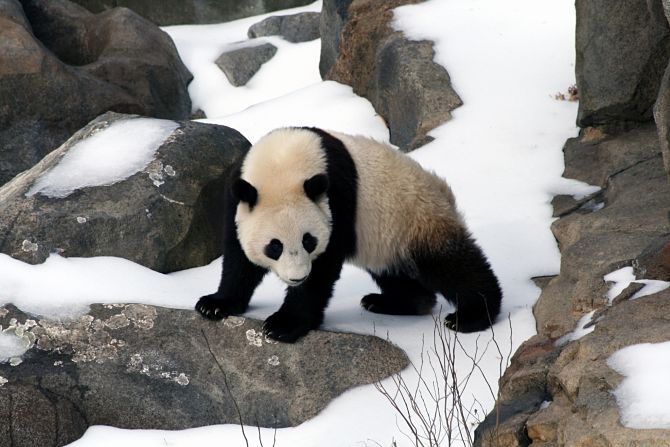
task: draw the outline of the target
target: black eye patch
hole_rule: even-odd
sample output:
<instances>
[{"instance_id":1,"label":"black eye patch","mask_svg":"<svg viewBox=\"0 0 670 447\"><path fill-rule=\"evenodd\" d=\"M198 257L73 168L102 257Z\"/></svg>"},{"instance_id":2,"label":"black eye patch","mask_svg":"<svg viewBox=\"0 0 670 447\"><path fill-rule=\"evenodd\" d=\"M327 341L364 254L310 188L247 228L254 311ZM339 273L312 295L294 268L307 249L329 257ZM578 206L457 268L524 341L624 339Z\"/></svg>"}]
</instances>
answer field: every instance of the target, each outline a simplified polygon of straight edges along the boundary
<instances>
[{"instance_id":1,"label":"black eye patch","mask_svg":"<svg viewBox=\"0 0 670 447\"><path fill-rule=\"evenodd\" d=\"M264 250L264 254L269 258L273 260L278 260L283 252L283 244L277 239L272 239L268 245L267 244Z\"/></svg>"},{"instance_id":2,"label":"black eye patch","mask_svg":"<svg viewBox=\"0 0 670 447\"><path fill-rule=\"evenodd\" d=\"M317 238L316 238L309 233L305 233L302 240L302 244L304 248L308 253L312 253L314 251L316 247L318 242Z\"/></svg>"}]
</instances>

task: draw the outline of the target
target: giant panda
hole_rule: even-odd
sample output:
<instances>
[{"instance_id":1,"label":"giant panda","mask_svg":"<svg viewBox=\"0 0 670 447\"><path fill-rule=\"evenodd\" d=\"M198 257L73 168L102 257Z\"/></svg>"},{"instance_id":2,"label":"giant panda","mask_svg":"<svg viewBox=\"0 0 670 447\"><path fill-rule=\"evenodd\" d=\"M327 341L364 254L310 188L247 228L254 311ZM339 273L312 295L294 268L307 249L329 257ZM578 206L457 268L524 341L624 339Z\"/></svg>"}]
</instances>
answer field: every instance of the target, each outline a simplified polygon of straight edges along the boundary
<instances>
[{"instance_id":1,"label":"giant panda","mask_svg":"<svg viewBox=\"0 0 670 447\"><path fill-rule=\"evenodd\" d=\"M463 332L479 331L489 327L499 314L502 296L498 281L482 251L472 238L456 208L454 195L446 182L397 150L368 138L310 128L281 128L267 134L251 147L231 178L225 201L224 250L223 271L217 292L200 298L195 307L205 318L216 320L246 312L253 291L270 269L287 285L285 299L279 310L264 320L264 331L269 338L292 343L320 324L345 260L366 269L380 288L380 293L367 294L360 304L370 312L399 315L429 314L436 301L436 293L440 293L456 307L456 311L446 316L445 324L451 329Z\"/></svg>"}]
</instances>

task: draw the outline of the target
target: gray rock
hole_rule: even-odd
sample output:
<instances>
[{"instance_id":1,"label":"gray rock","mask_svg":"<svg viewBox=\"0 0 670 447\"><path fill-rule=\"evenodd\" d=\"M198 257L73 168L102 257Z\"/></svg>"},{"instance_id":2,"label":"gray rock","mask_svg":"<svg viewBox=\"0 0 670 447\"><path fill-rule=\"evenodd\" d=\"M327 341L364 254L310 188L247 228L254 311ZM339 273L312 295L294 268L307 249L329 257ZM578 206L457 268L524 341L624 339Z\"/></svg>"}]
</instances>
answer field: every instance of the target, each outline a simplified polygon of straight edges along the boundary
<instances>
[{"instance_id":1,"label":"gray rock","mask_svg":"<svg viewBox=\"0 0 670 447\"><path fill-rule=\"evenodd\" d=\"M154 25L126 9L116 9L96 16L82 8L65 0L0 0L0 86L0 186L18 173L31 167L92 119L109 110L170 119L187 119L190 113L191 105L187 89L191 75L181 61L170 38Z\"/></svg>"},{"instance_id":2,"label":"gray rock","mask_svg":"<svg viewBox=\"0 0 670 447\"><path fill-rule=\"evenodd\" d=\"M451 111L462 105L461 99L452 88L448 71L434 62L434 51L431 43L427 41L410 41L399 33L395 33L383 43L378 52L374 75L375 83L369 97L375 108L385 119L390 131L390 141L404 149L413 149L421 146L432 140L427 133L451 118Z\"/></svg>"},{"instance_id":3,"label":"gray rock","mask_svg":"<svg viewBox=\"0 0 670 447\"><path fill-rule=\"evenodd\" d=\"M658 132L664 162L664 166L670 181L670 62L663 76L654 108L654 117Z\"/></svg>"},{"instance_id":4,"label":"gray rock","mask_svg":"<svg viewBox=\"0 0 670 447\"><path fill-rule=\"evenodd\" d=\"M41 192L27 196L39 178L50 172L74 146L116 122L139 118L109 113L92 122L33 168L21 174L0 189L0 251L28 263L42 263L49 254L55 252L70 257L83 257L107 255L123 257L163 273L206 264L221 254L222 203L225 177L231 165L236 162L249 147L248 141L236 131L227 127L191 122L181 122L178 129L159 147L153 160L142 170L122 181L106 186L93 186L79 189L64 197L50 197Z\"/></svg>"},{"instance_id":5,"label":"gray rock","mask_svg":"<svg viewBox=\"0 0 670 447\"><path fill-rule=\"evenodd\" d=\"M427 132L450 119L450 111L463 104L451 86L448 72L441 66L433 61L434 53L431 43L426 41L410 41L390 27L394 8L406 4L416 3L418 0L393 0L382 4L360 0L347 3L334 0L325 0L321 24L322 34L322 59L320 66L322 77L350 85L357 94L370 100L375 109L386 121L391 133L391 142L407 152L430 141ZM336 18L334 25L324 23L332 17Z\"/></svg>"},{"instance_id":6,"label":"gray rock","mask_svg":"<svg viewBox=\"0 0 670 447\"><path fill-rule=\"evenodd\" d=\"M566 164L565 176L603 187L600 205L589 210L578 210L554 222L552 229L561 249L561 274L552 280L543 291L535 307L538 332L554 339L573 329L581 314L604 305L607 286L602 279L603 275L630 263L642 253L652 240L667 233L667 211L670 207L670 189L662 167L658 140L653 126L648 125L615 137L606 138L600 141L586 143L577 138L568 141L564 149Z\"/></svg>"},{"instance_id":7,"label":"gray rock","mask_svg":"<svg viewBox=\"0 0 670 447\"><path fill-rule=\"evenodd\" d=\"M320 19L321 50L320 54L319 69L322 78L327 79L328 74L334 65L340 53L340 42L343 29L348 16L347 12L349 7L353 0L325 0L323 4Z\"/></svg>"},{"instance_id":8,"label":"gray rock","mask_svg":"<svg viewBox=\"0 0 670 447\"><path fill-rule=\"evenodd\" d=\"M298 14L268 17L262 21L251 26L247 33L249 38L253 38L278 35L290 42L296 43L305 42L320 38L319 25L320 27L320 13L316 12L306 12Z\"/></svg>"},{"instance_id":9,"label":"gray rock","mask_svg":"<svg viewBox=\"0 0 670 447\"><path fill-rule=\"evenodd\" d=\"M652 119L652 109L664 71L670 57L670 30L660 1L626 0L615 4L606 0L577 0L576 55L576 79L580 97L578 117L578 124L582 127L598 125L615 125L619 123L648 121Z\"/></svg>"},{"instance_id":10,"label":"gray rock","mask_svg":"<svg viewBox=\"0 0 670 447\"><path fill-rule=\"evenodd\" d=\"M131 9L140 15L160 26L183 24L198 24L226 22L242 18L310 4L314 0L246 0L242 1L236 0L115 0L111 2L107 0L72 0L93 12L98 13L120 6Z\"/></svg>"},{"instance_id":11,"label":"gray rock","mask_svg":"<svg viewBox=\"0 0 670 447\"><path fill-rule=\"evenodd\" d=\"M276 54L277 48L273 45L269 43L263 43L259 45L246 47L226 52L220 55L215 64L222 70L232 85L237 86L246 85L249 80L256 74L263 64L271 59Z\"/></svg>"},{"instance_id":12,"label":"gray rock","mask_svg":"<svg viewBox=\"0 0 670 447\"><path fill-rule=\"evenodd\" d=\"M238 424L237 403L243 423L251 426L274 427L295 426L316 415L333 399L352 387L376 382L407 367L408 359L402 350L377 337L319 331L312 331L294 345L268 341L261 333L262 322L240 317L232 317L217 323L203 319L193 310L176 310L131 304L127 305L93 305L89 314L67 323L32 319L9 305L0 320L6 334L15 335L33 346L18 365L0 364L0 375L6 382L0 386L0 445L63 445L78 439L89 425L108 425L121 428L174 430L224 423Z\"/></svg>"},{"instance_id":13,"label":"gray rock","mask_svg":"<svg viewBox=\"0 0 670 447\"><path fill-rule=\"evenodd\" d=\"M621 447L635 445L670 445L670 430L634 430L621 426L618 408L612 393L622 378L607 366L607 360L613 352L629 345L667 341L670 290L634 300L629 299L642 286L633 284L607 305L605 295L608 289L602 276L618 268L631 265L646 279L667 279L668 237L667 213L670 208L670 186L666 179L654 126L648 125L617 136L604 136L598 141L569 140L565 147L566 176L602 186L601 207L589 209L574 205L552 227L562 253L560 274L545 286L534 308L538 334L520 347L500 382L500 400L478 429L475 446L535 446L584 445ZM556 339L575 328L577 320L591 310L597 310L592 320L595 324L594 332L572 342L557 344Z\"/></svg>"}]
</instances>

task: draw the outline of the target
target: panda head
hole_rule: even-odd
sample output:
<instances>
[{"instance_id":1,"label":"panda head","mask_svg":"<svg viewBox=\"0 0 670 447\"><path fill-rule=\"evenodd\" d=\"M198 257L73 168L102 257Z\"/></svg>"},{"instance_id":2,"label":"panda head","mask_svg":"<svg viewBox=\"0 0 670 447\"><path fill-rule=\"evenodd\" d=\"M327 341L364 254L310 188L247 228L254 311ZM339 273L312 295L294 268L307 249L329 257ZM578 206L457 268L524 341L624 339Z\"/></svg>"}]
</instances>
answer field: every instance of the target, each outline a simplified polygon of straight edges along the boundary
<instances>
[{"instance_id":1,"label":"panda head","mask_svg":"<svg viewBox=\"0 0 670 447\"><path fill-rule=\"evenodd\" d=\"M271 270L283 281L290 286L297 286L309 277L313 261L327 249L331 233L331 216L327 193L329 184L326 172L325 158L318 135L302 129L282 129L266 136L251 148L242 166L240 178L233 183L233 193L239 201L235 218L238 238L245 254L252 263Z\"/></svg>"}]
</instances>

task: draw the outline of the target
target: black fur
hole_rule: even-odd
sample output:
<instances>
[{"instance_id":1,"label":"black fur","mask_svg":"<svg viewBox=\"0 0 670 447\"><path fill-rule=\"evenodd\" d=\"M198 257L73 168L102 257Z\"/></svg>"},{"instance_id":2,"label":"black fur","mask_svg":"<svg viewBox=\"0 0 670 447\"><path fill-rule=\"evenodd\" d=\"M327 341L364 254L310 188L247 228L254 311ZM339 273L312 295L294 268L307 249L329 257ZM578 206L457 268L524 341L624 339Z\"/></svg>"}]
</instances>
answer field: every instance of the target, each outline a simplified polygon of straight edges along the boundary
<instances>
[{"instance_id":1,"label":"black fur","mask_svg":"<svg viewBox=\"0 0 670 447\"><path fill-rule=\"evenodd\" d=\"M422 315L430 313L436 301L435 292L426 288L418 281L403 274L393 274L387 273L380 275L370 272L371 275L381 290L382 294L368 294L361 300L361 304L366 310L377 313L397 315Z\"/></svg>"},{"instance_id":2,"label":"black fur","mask_svg":"<svg viewBox=\"0 0 670 447\"><path fill-rule=\"evenodd\" d=\"M244 180L239 177L233 181L232 186L232 190L233 196L237 199L236 206L239 201L247 203L252 210L257 202L258 196L256 188Z\"/></svg>"},{"instance_id":3,"label":"black fur","mask_svg":"<svg viewBox=\"0 0 670 447\"><path fill-rule=\"evenodd\" d=\"M426 288L442 293L445 298L456 306L457 310L445 318L445 324L451 329L463 332L474 332L486 329L494 323L500 311L502 293L498 281L481 249L466 231L449 240L447 249L442 251L424 250L415 254L415 260L420 282Z\"/></svg>"},{"instance_id":4,"label":"black fur","mask_svg":"<svg viewBox=\"0 0 670 447\"><path fill-rule=\"evenodd\" d=\"M320 197L328 190L329 184L328 177L324 174L317 174L304 182L304 189L306 194L312 201L316 201Z\"/></svg>"},{"instance_id":5,"label":"black fur","mask_svg":"<svg viewBox=\"0 0 670 447\"><path fill-rule=\"evenodd\" d=\"M233 169L232 176L228 179L224 203L224 248L223 252L224 258L222 275L219 287L216 293L201 297L196 305L196 309L206 318L214 320L220 320L228 316L241 314L246 311L253 292L268 271L250 262L244 253L238 240L235 221L236 210L240 199L233 186L240 180L240 173L239 168Z\"/></svg>"},{"instance_id":6,"label":"black fur","mask_svg":"<svg viewBox=\"0 0 670 447\"><path fill-rule=\"evenodd\" d=\"M298 286L287 288L285 300L281 308L264 322L264 329L270 337L281 341L292 342L304 335L310 330L318 328L323 320L324 311L332 294L334 284L339 278L342 266L346 258L353 256L356 248L356 235L355 230L358 177L353 160L341 141L320 129L307 128L320 136L322 141L322 147L326 155L328 188L327 193L332 216L332 233L326 250L313 263L311 272L307 280Z\"/></svg>"}]
</instances>

